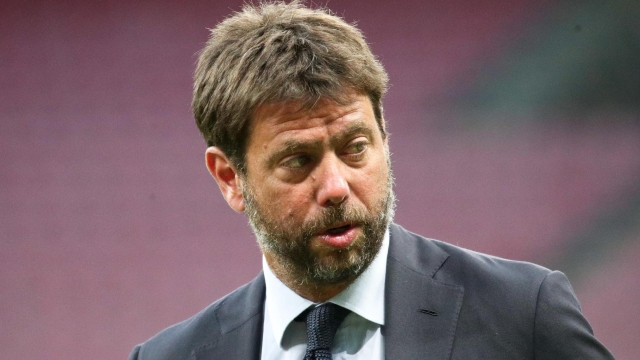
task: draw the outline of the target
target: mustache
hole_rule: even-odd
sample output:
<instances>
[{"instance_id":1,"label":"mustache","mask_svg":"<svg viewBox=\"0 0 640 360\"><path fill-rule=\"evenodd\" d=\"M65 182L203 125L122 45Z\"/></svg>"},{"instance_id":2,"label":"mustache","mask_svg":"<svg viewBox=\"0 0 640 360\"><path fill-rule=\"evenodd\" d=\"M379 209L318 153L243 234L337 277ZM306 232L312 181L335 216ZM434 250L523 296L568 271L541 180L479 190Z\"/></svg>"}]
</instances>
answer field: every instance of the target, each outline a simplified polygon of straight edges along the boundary
<instances>
[{"instance_id":1,"label":"mustache","mask_svg":"<svg viewBox=\"0 0 640 360\"><path fill-rule=\"evenodd\" d=\"M301 226L301 237L308 241L313 236L335 227L347 224L354 226L361 225L367 221L367 212L352 206L348 206L344 203L337 206L326 208L318 215L313 219L308 221Z\"/></svg>"}]
</instances>

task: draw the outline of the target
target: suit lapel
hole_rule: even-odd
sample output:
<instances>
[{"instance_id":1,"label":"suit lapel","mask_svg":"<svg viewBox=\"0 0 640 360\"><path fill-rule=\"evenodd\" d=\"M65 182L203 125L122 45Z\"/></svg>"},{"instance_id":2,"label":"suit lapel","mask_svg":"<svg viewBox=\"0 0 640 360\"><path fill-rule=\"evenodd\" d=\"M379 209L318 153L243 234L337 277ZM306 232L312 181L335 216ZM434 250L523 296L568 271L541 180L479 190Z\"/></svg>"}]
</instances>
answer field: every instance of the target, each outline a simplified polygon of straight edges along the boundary
<instances>
[{"instance_id":1,"label":"suit lapel","mask_svg":"<svg viewBox=\"0 0 640 360\"><path fill-rule=\"evenodd\" d=\"M385 323L383 330L385 345L385 358L390 359L424 359L441 360L450 359L458 316L462 303L464 290L462 286L447 284L437 281L433 277L442 266L449 255L431 242L408 232L396 225L392 225L385 290Z\"/></svg>"},{"instance_id":2,"label":"suit lapel","mask_svg":"<svg viewBox=\"0 0 640 360\"><path fill-rule=\"evenodd\" d=\"M264 277L262 273L249 284L228 296L215 312L215 320L218 325L214 331L219 333L209 338L215 338L215 341L201 345L193 350L193 359L200 360L236 359L260 360L263 324L263 314L265 295L265 288Z\"/></svg>"}]
</instances>

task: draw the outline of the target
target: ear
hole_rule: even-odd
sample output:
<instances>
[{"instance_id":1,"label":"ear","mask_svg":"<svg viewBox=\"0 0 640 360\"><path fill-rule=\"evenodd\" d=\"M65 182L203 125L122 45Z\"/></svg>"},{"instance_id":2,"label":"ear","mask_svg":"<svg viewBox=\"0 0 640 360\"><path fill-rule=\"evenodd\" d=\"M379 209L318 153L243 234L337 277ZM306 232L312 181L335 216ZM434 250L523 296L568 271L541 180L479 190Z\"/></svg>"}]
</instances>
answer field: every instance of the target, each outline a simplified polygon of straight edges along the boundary
<instances>
[{"instance_id":1,"label":"ear","mask_svg":"<svg viewBox=\"0 0 640 360\"><path fill-rule=\"evenodd\" d=\"M241 188L241 180L235 168L225 154L218 147L208 147L205 154L206 165L210 173L216 181L224 198L232 209L237 212L243 212L245 209L244 201Z\"/></svg>"}]
</instances>

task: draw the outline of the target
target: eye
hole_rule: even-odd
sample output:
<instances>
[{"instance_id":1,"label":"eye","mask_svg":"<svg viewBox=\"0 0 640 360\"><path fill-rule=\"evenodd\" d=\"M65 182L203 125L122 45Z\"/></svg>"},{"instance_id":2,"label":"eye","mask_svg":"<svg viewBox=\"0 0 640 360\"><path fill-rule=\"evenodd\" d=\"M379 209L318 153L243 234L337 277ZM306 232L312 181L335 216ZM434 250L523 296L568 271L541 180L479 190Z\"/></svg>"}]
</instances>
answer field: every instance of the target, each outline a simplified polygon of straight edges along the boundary
<instances>
[{"instance_id":1,"label":"eye","mask_svg":"<svg viewBox=\"0 0 640 360\"><path fill-rule=\"evenodd\" d=\"M346 147L344 154L347 155L353 156L362 155L368 147L368 142L365 140L360 140L352 142Z\"/></svg>"},{"instance_id":2,"label":"eye","mask_svg":"<svg viewBox=\"0 0 640 360\"><path fill-rule=\"evenodd\" d=\"M288 168L295 169L301 168L310 163L311 162L311 158L309 156L305 155L297 155L287 158L283 163L282 161L281 165Z\"/></svg>"}]
</instances>

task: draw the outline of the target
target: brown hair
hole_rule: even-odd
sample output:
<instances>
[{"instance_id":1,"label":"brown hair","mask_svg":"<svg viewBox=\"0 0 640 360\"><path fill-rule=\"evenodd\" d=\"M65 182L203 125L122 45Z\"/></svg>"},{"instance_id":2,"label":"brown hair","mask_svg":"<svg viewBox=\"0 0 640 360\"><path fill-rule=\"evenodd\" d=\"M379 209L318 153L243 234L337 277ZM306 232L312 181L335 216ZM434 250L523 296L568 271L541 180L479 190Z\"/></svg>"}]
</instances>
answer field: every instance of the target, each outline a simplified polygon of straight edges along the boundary
<instances>
[{"instance_id":1,"label":"brown hair","mask_svg":"<svg viewBox=\"0 0 640 360\"><path fill-rule=\"evenodd\" d=\"M290 101L300 101L310 109L320 98L327 98L342 104L347 101L347 95L354 90L369 97L381 132L385 135L381 99L386 90L387 76L383 68L371 52L360 31L325 9L309 9L296 0L288 4L281 2L263 3L257 6L245 5L242 10L218 24L211 32L211 36L200 54L196 68L192 108L198 127L209 146L217 146L228 156L240 173L244 173L245 149L250 118L260 104Z\"/></svg>"}]
</instances>

